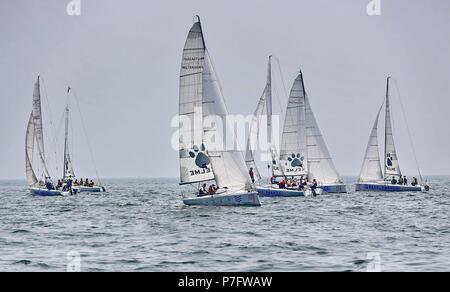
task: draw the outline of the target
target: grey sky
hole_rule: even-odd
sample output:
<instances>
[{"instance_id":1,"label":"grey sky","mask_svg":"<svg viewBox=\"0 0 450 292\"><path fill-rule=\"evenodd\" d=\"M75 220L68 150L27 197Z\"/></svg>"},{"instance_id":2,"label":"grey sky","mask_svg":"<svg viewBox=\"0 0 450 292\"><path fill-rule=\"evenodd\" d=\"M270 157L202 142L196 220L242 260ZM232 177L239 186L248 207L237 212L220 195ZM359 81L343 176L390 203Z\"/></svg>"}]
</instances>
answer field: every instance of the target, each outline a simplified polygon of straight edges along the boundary
<instances>
[{"instance_id":1,"label":"grey sky","mask_svg":"<svg viewBox=\"0 0 450 292\"><path fill-rule=\"evenodd\" d=\"M84 110L83 114L101 175L107 177L121 177L178 176L177 152L171 148L170 139L173 131L170 127L171 118L177 113L179 72L183 44L195 14L201 15L207 44L220 77L228 107L232 113L252 113L265 83L267 56L273 53L280 59L286 84L289 88L297 70L302 67L313 108L339 171L345 175L358 175L370 130L384 95L386 75L390 74L398 80L422 170L426 174L450 174L449 94L450 68L450 2L446 0L382 0L382 16L370 17L365 13L369 0L219 1L82 0L82 16L71 17L66 14L67 0L26 1L22 0L0 0L0 138L0 178L24 178L24 138L27 119L30 111L33 85L38 73L43 76L54 124L58 128L64 105L65 87L70 84L75 90ZM401 165L405 172L414 173L415 165L398 105L394 110L397 125L396 136ZM74 145L74 163L81 176L93 176L93 170L84 137L74 123L76 141ZM73 119L80 119L74 107ZM47 147L51 151L51 141L47 140ZM48 125L47 133L53 132Z\"/></svg>"}]
</instances>

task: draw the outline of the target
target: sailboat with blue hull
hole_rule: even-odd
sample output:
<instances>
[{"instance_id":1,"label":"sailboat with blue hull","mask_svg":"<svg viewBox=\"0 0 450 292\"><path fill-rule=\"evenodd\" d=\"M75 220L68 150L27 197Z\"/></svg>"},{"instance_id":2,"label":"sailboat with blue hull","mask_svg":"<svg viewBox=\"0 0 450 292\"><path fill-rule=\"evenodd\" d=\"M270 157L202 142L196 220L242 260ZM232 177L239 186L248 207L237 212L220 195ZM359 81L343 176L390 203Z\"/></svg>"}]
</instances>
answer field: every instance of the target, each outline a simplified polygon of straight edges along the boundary
<instances>
[{"instance_id":1,"label":"sailboat with blue hull","mask_svg":"<svg viewBox=\"0 0 450 292\"><path fill-rule=\"evenodd\" d=\"M390 87L391 77L388 77L387 82L386 97L384 103L380 108L376 117L370 136L359 179L355 189L356 191L377 192L413 192L428 191L430 187L424 183L419 171L420 182L415 178L409 181L403 175L401 171L394 141L393 130L391 118L390 93ZM385 138L383 166L383 171L379 153L378 132L378 124L383 106L385 106Z\"/></svg>"},{"instance_id":2,"label":"sailboat with blue hull","mask_svg":"<svg viewBox=\"0 0 450 292\"><path fill-rule=\"evenodd\" d=\"M33 102L32 111L27 126L25 144L25 153L26 175L30 193L36 196L62 196L69 195L70 193L54 189L54 184L52 180L47 167L44 145L44 141L41 100L40 79L39 75L34 87L33 96ZM35 170L35 166L40 166L41 172L41 180L38 180ZM33 158L37 154L37 161L35 164Z\"/></svg>"},{"instance_id":3,"label":"sailboat with blue hull","mask_svg":"<svg viewBox=\"0 0 450 292\"><path fill-rule=\"evenodd\" d=\"M258 135L258 127L263 113L267 114L267 135L271 161L270 167L272 172L272 177L269 185L265 186L258 185L256 188L261 197L301 197L311 195L319 195L323 192L319 188L314 190L301 184L301 180L306 180L308 175L307 154L307 123L306 98L301 72L296 79L290 93L283 130L280 153L279 155L273 141L273 132L272 117L273 113L272 96L272 56L270 56L268 66L266 86L260 99L250 128L250 135L247 142L246 157L246 161L248 169L252 173L255 183L261 183L261 178L254 159L254 148ZM292 183L284 186L276 183L277 178L286 181L288 178L292 178ZM295 178L299 182L294 183Z\"/></svg>"}]
</instances>

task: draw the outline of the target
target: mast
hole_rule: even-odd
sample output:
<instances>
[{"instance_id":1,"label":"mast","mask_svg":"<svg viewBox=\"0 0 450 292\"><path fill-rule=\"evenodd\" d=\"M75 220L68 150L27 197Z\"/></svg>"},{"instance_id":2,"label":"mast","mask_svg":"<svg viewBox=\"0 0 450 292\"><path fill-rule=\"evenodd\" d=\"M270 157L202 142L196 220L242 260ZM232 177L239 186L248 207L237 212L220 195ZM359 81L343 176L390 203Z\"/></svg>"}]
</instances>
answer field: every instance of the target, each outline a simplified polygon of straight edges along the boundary
<instances>
[{"instance_id":1,"label":"mast","mask_svg":"<svg viewBox=\"0 0 450 292\"><path fill-rule=\"evenodd\" d=\"M267 76L266 89L266 93L267 113L267 121L268 141L271 148L272 148L272 117L273 111L272 98L271 77L272 79L271 72L271 65L272 55L269 56L268 69Z\"/></svg>"},{"instance_id":2,"label":"mast","mask_svg":"<svg viewBox=\"0 0 450 292\"><path fill-rule=\"evenodd\" d=\"M386 161L387 157L387 152L388 134L387 130L388 128L388 119L390 119L390 111L389 106L390 108L389 99L389 89L390 77L388 77L387 80L386 95L385 124L385 138L384 157L384 176L386 179L387 175L387 165Z\"/></svg>"},{"instance_id":3,"label":"mast","mask_svg":"<svg viewBox=\"0 0 450 292\"><path fill-rule=\"evenodd\" d=\"M66 177L69 165L68 156L68 141L69 121L69 106L67 103L65 113L65 135L64 152L64 156L63 175L63 179L67 178Z\"/></svg>"}]
</instances>

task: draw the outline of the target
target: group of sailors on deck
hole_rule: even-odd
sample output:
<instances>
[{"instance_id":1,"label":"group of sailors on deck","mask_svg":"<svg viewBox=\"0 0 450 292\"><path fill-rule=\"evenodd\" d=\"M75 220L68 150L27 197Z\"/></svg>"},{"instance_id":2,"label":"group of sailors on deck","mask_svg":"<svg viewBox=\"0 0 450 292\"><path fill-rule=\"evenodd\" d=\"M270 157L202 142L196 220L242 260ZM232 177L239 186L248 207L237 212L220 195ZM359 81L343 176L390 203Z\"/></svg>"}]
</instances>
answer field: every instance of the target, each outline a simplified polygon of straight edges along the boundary
<instances>
[{"instance_id":1,"label":"group of sailors on deck","mask_svg":"<svg viewBox=\"0 0 450 292\"><path fill-rule=\"evenodd\" d=\"M52 178L46 178L44 184L46 189L49 190L54 190L71 191L73 186L78 186L91 187L95 186L95 182L94 181L87 178L84 180L82 179L81 178L79 182L76 178L75 182L71 177L63 179L59 179L55 187L51 179Z\"/></svg>"},{"instance_id":2,"label":"group of sailors on deck","mask_svg":"<svg viewBox=\"0 0 450 292\"><path fill-rule=\"evenodd\" d=\"M401 177L397 180L395 176L394 175L390 181L392 185L401 185L408 186L408 180L406 176L399 176ZM416 186L418 185L418 181L416 177L413 177L411 184L412 186Z\"/></svg>"},{"instance_id":3,"label":"group of sailors on deck","mask_svg":"<svg viewBox=\"0 0 450 292\"><path fill-rule=\"evenodd\" d=\"M306 178L302 178L298 181L293 177L290 179L282 179L282 180L278 182L275 177L272 177L270 181L272 185L278 185L279 190L280 189L281 189L307 191L309 185L311 190L313 195L315 196L317 195L316 191L318 187L318 183L316 179L313 179L312 183L310 185L308 184L308 180Z\"/></svg>"},{"instance_id":4,"label":"group of sailors on deck","mask_svg":"<svg viewBox=\"0 0 450 292\"><path fill-rule=\"evenodd\" d=\"M198 197L202 197L210 195L213 195L217 193L218 189L218 187L214 184L213 184L208 187L207 188L207 184L203 184L201 188L200 188L198 193Z\"/></svg>"}]
</instances>

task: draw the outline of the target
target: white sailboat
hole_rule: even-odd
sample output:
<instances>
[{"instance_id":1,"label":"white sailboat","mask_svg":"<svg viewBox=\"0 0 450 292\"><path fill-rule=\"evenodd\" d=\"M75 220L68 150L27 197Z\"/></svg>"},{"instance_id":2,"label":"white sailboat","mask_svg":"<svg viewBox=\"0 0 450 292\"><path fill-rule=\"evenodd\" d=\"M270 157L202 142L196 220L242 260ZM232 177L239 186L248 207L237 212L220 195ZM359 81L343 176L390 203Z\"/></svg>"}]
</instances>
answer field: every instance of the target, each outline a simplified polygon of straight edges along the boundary
<instances>
[{"instance_id":1,"label":"white sailboat","mask_svg":"<svg viewBox=\"0 0 450 292\"><path fill-rule=\"evenodd\" d=\"M33 98L33 105L26 131L25 152L26 173L27 181L29 186L30 194L38 196L58 196L67 195L70 193L54 189L54 184L49 173L46 163L46 159L44 145L44 140L42 116L40 81L39 75L34 87ZM35 170L36 164L40 167L42 173L41 176L41 180L38 180ZM38 158L38 162L35 164L33 160L34 154L37 154ZM34 149L36 145L38 149Z\"/></svg>"},{"instance_id":2,"label":"white sailboat","mask_svg":"<svg viewBox=\"0 0 450 292\"><path fill-rule=\"evenodd\" d=\"M407 192L428 191L430 186L422 185L422 177L421 181L413 180L409 182L412 184L405 183L404 178L401 172L394 140L391 118L390 97L390 77L388 77L387 82L386 97L385 101L378 111L370 136L358 182L356 185L356 191L368 191L391 192ZM379 152L378 133L378 125L380 116L383 106L385 106L385 129L384 161L384 173L382 169Z\"/></svg>"},{"instance_id":3,"label":"white sailboat","mask_svg":"<svg viewBox=\"0 0 450 292\"><path fill-rule=\"evenodd\" d=\"M199 16L190 30L184 48L180 76L179 118L190 121L190 126L180 124L179 133L180 176L181 184L197 184L200 188L200 184L208 181L217 183L218 190L213 194L195 194L191 197L183 199L184 204L189 205L234 206L260 206L259 196L252 186L242 153L239 151L219 149L208 149L208 145L205 141L205 135L223 135L214 127L204 127L203 120L210 116L217 116L223 119L227 117L227 111L216 74L212 66L210 57L204 39L200 19Z\"/></svg>"},{"instance_id":4,"label":"white sailboat","mask_svg":"<svg viewBox=\"0 0 450 292\"><path fill-rule=\"evenodd\" d=\"M70 180L74 181L76 178L69 149L69 131L70 109L69 104L67 102L65 112L65 133L64 148L63 171L63 182ZM104 186L102 186L99 181L99 185L90 185L87 183L82 185L77 183L73 184L72 188L76 193L87 192L94 193L105 192L106 190ZM72 88L69 87L67 92L68 96Z\"/></svg>"},{"instance_id":5,"label":"white sailboat","mask_svg":"<svg viewBox=\"0 0 450 292\"><path fill-rule=\"evenodd\" d=\"M292 88L289 98L283 130L281 147L279 156L273 141L272 118L273 113L272 100L272 84L271 63L272 57L269 57L267 80L265 90L257 108L255 117L251 128L255 127L254 123L258 121L258 114L260 116L263 100L265 103L267 118L268 143L270 147L272 178L300 178L299 182L293 187L280 187L271 179L270 185L266 186L259 186L256 188L261 197L293 197L310 195L314 194L318 195L322 193L322 189L316 189L313 191L309 188L303 189L300 185L303 178L307 178L308 173L307 154L307 130L305 93L301 74L297 77ZM247 166L256 169L250 145L253 138L250 136L247 148Z\"/></svg>"}]
</instances>

